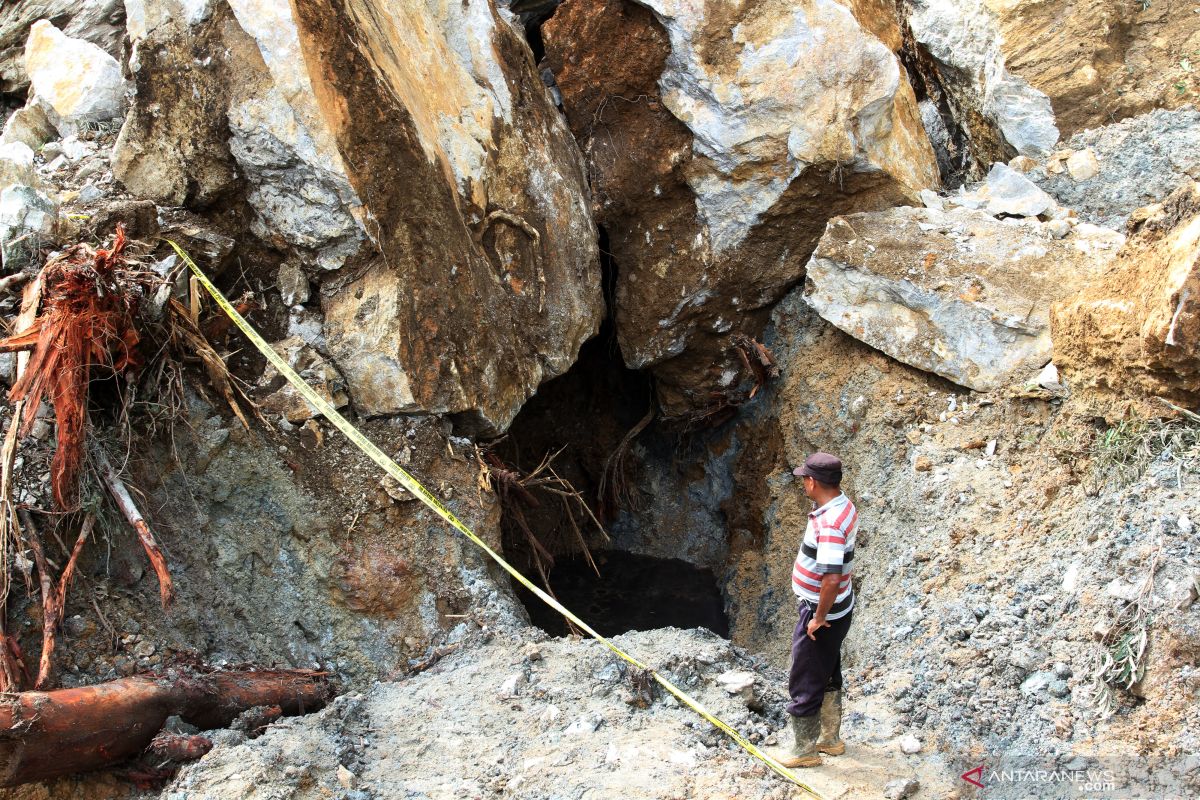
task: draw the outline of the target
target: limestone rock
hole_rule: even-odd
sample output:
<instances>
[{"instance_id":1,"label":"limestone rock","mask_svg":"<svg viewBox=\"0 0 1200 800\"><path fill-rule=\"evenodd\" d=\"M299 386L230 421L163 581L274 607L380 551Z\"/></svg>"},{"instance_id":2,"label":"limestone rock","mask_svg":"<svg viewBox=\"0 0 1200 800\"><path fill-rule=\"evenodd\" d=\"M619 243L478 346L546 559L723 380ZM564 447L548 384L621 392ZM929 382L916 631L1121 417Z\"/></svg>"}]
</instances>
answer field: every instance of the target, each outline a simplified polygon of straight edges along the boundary
<instances>
[{"instance_id":1,"label":"limestone rock","mask_svg":"<svg viewBox=\"0 0 1200 800\"><path fill-rule=\"evenodd\" d=\"M53 238L57 225L57 207L53 201L29 186L13 185L0 191L0 253L5 273L16 272L34 264L40 248Z\"/></svg>"},{"instance_id":2,"label":"limestone rock","mask_svg":"<svg viewBox=\"0 0 1200 800\"><path fill-rule=\"evenodd\" d=\"M1055 360L1073 385L1089 386L1120 395L1161 396L1193 407L1200 398L1200 233L1200 185L1193 183L1179 190L1163 203L1140 211L1130 223L1131 237L1116 261L1073 297L1063 299L1054 309L1053 321Z\"/></svg>"},{"instance_id":3,"label":"limestone rock","mask_svg":"<svg viewBox=\"0 0 1200 800\"><path fill-rule=\"evenodd\" d=\"M0 5L0 93L9 96L22 96L29 89L29 79L24 62L24 51L30 28L37 20L49 19L68 36L89 41L114 57L119 57L124 33L124 9L122 0L11 0Z\"/></svg>"},{"instance_id":4,"label":"limestone rock","mask_svg":"<svg viewBox=\"0 0 1200 800\"><path fill-rule=\"evenodd\" d=\"M291 337L271 345L299 375L325 400L336 408L344 408L349 402L342 377L333 365L299 337ZM289 423L298 423L320 415L288 382L262 401L262 406L265 410L282 415ZM281 377L273 368L268 367L263 376L263 383L275 382Z\"/></svg>"},{"instance_id":5,"label":"limestone rock","mask_svg":"<svg viewBox=\"0 0 1200 800\"><path fill-rule=\"evenodd\" d=\"M671 413L708 405L723 373L739 364L728 340L734 332L758 333L768 307L797 281L824 222L833 213L887 206L913 199L921 188L937 185L937 166L911 90L893 52L857 21L850 9L831 0L817 0L802 13L781 0L745 6L725 3L642 0L638 3L566 1L543 28L548 66L553 72L571 125L589 161L595 194L620 276L616 291L618 332L623 356L631 367L655 367L661 399ZM625 54L614 64L613 51Z\"/></svg>"},{"instance_id":6,"label":"limestone rock","mask_svg":"<svg viewBox=\"0 0 1200 800\"><path fill-rule=\"evenodd\" d=\"M41 106L35 103L15 110L6 122L0 137L0 146L19 142L36 151L58 134L47 118Z\"/></svg>"},{"instance_id":7,"label":"limestone rock","mask_svg":"<svg viewBox=\"0 0 1200 800\"><path fill-rule=\"evenodd\" d=\"M357 0L337 9L327 2L292 5L249 0L219 4L187 0L145 0L129 15L137 98L116 147L113 172L136 194L203 209L228 196L243 197L252 214L249 229L301 270L289 283L288 297L299 302L301 284L319 283L326 321L313 309L301 309L289 328L336 358L357 408L371 415L404 411L468 412L484 429L502 429L541 382L568 369L583 341L595 332L602 312L595 227L588 208L585 177L574 142L548 98L519 33L485 0L432 9L420 2Z\"/></svg>"},{"instance_id":8,"label":"limestone rock","mask_svg":"<svg viewBox=\"0 0 1200 800\"><path fill-rule=\"evenodd\" d=\"M1007 156L1004 151L1009 148L1024 156L1046 156L1060 138L1050 98L1023 77L1010 71L1007 65L1008 50L1002 22L995 8L1001 5L993 0L906 0L910 8L908 18L913 37L945 68L940 72L944 88L951 95L962 122L974 140L986 141L989 137L984 126L992 126L999 134L997 145L984 154L991 160ZM1011 4L1010 9L1026 8L1026 4ZM1056 37L1047 37L1060 47L1062 41Z\"/></svg>"},{"instance_id":9,"label":"limestone rock","mask_svg":"<svg viewBox=\"0 0 1200 800\"><path fill-rule=\"evenodd\" d=\"M541 382L567 370L584 340L596 332L602 313L595 226L588 208L584 174L576 146L542 84L520 34L484 0L450 4L432 11L424 3L354 0L339 7L323 2L296 5L303 78L312 81L316 106L342 156L345 174L369 217L381 255L362 276L323 296L329 350L346 376L357 409L372 414L406 411L466 412L463 422L494 430L504 429Z\"/></svg>"},{"instance_id":10,"label":"limestone rock","mask_svg":"<svg viewBox=\"0 0 1200 800\"><path fill-rule=\"evenodd\" d=\"M85 40L70 38L47 20L40 20L32 26L25 50L25 66L30 76L33 98L43 109L50 123L65 137L78 132L89 125L108 124L121 116L124 99L125 85L118 62L101 48Z\"/></svg>"},{"instance_id":11,"label":"limestone rock","mask_svg":"<svg viewBox=\"0 0 1200 800\"><path fill-rule=\"evenodd\" d=\"M1105 267L1121 243L1120 235L1101 229L1076 233L1062 241L1052 238L1036 221L999 221L984 213L960 208L945 213L929 209L897 208L882 212L857 214L833 219L809 263L805 299L821 316L845 332L903 362L979 391L993 390L1029 376L1050 360L1049 306L1055 300L1064 298Z\"/></svg>"},{"instance_id":12,"label":"limestone rock","mask_svg":"<svg viewBox=\"0 0 1200 800\"><path fill-rule=\"evenodd\" d=\"M0 144L0 190L17 184L29 186L34 185L36 178L34 167L34 155L32 150L25 144L20 141L6 144Z\"/></svg>"}]
</instances>

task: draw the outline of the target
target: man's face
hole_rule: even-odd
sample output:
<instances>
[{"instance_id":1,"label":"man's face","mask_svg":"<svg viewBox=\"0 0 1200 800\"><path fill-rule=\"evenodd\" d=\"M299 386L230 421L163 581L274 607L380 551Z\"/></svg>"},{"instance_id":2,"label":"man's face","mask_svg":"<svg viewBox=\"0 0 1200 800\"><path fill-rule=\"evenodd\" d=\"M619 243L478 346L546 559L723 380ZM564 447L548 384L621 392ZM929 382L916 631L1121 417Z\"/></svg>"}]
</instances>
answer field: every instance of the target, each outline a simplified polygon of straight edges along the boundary
<instances>
[{"instance_id":1,"label":"man's face","mask_svg":"<svg viewBox=\"0 0 1200 800\"><path fill-rule=\"evenodd\" d=\"M801 480L804 493L811 500L815 500L814 491L816 487L816 480L810 476L801 476Z\"/></svg>"}]
</instances>

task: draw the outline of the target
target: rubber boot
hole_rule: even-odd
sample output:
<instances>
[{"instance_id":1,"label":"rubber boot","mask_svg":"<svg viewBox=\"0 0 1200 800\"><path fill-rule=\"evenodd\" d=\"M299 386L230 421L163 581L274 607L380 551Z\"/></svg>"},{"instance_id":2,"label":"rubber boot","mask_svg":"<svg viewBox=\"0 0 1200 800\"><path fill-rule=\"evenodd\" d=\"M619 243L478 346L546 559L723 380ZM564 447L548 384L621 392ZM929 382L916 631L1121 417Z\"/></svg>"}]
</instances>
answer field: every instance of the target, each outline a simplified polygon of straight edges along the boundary
<instances>
[{"instance_id":1,"label":"rubber boot","mask_svg":"<svg viewBox=\"0 0 1200 800\"><path fill-rule=\"evenodd\" d=\"M790 730L793 740L792 745L773 749L768 752L773 758L787 768L810 767L818 766L822 763L815 744L820 733L821 721L819 715L804 717L790 716ZM784 738L789 734L785 731L780 734L780 738Z\"/></svg>"},{"instance_id":2,"label":"rubber boot","mask_svg":"<svg viewBox=\"0 0 1200 800\"><path fill-rule=\"evenodd\" d=\"M842 710L842 690L827 690L824 695L819 715L820 721L820 735L816 743L816 748L819 752L835 756L845 754L845 744L840 738L840 730Z\"/></svg>"}]
</instances>

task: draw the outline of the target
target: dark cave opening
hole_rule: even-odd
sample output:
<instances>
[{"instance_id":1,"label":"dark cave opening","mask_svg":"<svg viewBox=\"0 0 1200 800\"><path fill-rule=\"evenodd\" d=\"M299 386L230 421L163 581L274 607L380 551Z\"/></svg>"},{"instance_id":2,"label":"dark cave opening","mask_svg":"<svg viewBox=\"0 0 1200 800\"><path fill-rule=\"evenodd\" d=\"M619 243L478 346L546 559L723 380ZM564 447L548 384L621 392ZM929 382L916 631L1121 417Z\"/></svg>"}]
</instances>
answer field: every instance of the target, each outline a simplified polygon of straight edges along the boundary
<instances>
[{"instance_id":1,"label":"dark cave opening","mask_svg":"<svg viewBox=\"0 0 1200 800\"><path fill-rule=\"evenodd\" d=\"M618 268L609 255L606 232L600 228L601 278L608 311L597 335L583 345L576 363L564 374L543 384L517 415L507 434L489 446L497 467L529 477L551 455L549 470L569 483L586 507L531 483L528 490L514 489L502 503L502 543L505 556L529 578L548 587L563 603L604 635L669 626L685 628L702 626L728 637L723 598L712 570L675 558L654 557L615 548L603 531L620 518L628 526L630 497L652 504L655 499L638 487L640 465L635 458L613 459L632 430L639 433L638 441L662 458L677 440L649 420L655 407L652 381L648 373L628 368L622 359L614 323L614 290ZM536 625L554 636L567 633L566 621L515 581L513 586Z\"/></svg>"},{"instance_id":2,"label":"dark cave opening","mask_svg":"<svg viewBox=\"0 0 1200 800\"><path fill-rule=\"evenodd\" d=\"M729 626L722 596L712 571L678 559L664 559L615 550L593 552L599 576L584 557L578 556L558 560L552 574L552 585L558 599L602 635L612 636L631 631L650 630L669 626L688 629L702 626L728 640ZM522 587L517 593L528 612L532 623L551 635L561 636L569 634L565 619Z\"/></svg>"}]
</instances>

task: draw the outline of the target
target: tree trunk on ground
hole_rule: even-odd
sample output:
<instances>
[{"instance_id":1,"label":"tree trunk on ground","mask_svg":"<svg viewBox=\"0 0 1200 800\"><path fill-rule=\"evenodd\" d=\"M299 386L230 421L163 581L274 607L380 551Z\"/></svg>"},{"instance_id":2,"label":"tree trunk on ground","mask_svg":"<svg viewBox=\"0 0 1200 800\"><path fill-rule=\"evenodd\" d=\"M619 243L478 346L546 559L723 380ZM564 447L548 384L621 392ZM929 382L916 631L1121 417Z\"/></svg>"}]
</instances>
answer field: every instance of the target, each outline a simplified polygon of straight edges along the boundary
<instances>
[{"instance_id":1,"label":"tree trunk on ground","mask_svg":"<svg viewBox=\"0 0 1200 800\"><path fill-rule=\"evenodd\" d=\"M228 726L239 713L256 706L278 706L289 715L308 713L323 707L334 693L325 673L305 671L262 671L188 674L176 678L137 676L86 687L45 692L27 692L0 697L0 786L7 787L114 766L144 751L169 716L176 715L204 730Z\"/></svg>"}]
</instances>

